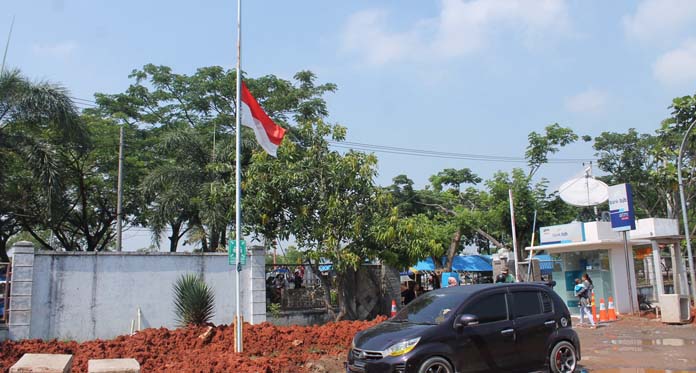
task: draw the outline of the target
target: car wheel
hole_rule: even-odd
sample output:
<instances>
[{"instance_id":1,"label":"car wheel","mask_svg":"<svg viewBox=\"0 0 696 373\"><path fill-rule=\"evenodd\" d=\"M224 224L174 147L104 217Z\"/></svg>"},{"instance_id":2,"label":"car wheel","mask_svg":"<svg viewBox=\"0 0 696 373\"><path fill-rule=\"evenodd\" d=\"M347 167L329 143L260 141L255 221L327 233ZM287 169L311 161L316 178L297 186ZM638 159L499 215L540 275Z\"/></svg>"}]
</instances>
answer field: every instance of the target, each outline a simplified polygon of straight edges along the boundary
<instances>
[{"instance_id":1,"label":"car wheel","mask_svg":"<svg viewBox=\"0 0 696 373\"><path fill-rule=\"evenodd\" d=\"M454 371L450 363L445 359L441 357L432 357L423 362L418 372L421 373L453 373Z\"/></svg>"},{"instance_id":2,"label":"car wheel","mask_svg":"<svg viewBox=\"0 0 696 373\"><path fill-rule=\"evenodd\" d=\"M549 359L550 371L553 373L571 373L575 371L577 363L577 354L574 346L569 341L561 341L554 346L550 354Z\"/></svg>"}]
</instances>

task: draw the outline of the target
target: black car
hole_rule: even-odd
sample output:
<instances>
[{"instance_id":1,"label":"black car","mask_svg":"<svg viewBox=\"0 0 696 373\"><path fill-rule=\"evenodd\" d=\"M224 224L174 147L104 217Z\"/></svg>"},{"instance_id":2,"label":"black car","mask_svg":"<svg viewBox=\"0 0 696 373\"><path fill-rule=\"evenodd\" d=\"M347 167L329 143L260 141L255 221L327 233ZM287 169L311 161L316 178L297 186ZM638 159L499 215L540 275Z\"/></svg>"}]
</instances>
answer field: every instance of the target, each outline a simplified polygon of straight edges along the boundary
<instances>
[{"instance_id":1,"label":"black car","mask_svg":"<svg viewBox=\"0 0 696 373\"><path fill-rule=\"evenodd\" d=\"M418 297L389 320L359 333L354 337L346 366L347 372L420 373L487 372L528 372L542 369L554 372L573 372L580 357L580 343L576 332L572 329L569 311L562 300L548 285L539 283L518 283L514 284L485 284L450 287L429 292Z\"/></svg>"}]
</instances>

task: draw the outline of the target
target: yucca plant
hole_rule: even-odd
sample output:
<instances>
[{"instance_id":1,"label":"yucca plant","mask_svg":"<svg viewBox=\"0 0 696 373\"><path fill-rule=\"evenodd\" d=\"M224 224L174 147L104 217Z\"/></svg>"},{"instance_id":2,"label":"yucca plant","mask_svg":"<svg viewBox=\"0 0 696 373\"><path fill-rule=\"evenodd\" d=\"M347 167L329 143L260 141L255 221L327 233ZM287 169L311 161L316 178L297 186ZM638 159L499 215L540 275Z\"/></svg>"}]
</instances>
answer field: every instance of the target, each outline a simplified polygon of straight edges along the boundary
<instances>
[{"instance_id":1,"label":"yucca plant","mask_svg":"<svg viewBox=\"0 0 696 373\"><path fill-rule=\"evenodd\" d=\"M180 326L197 325L203 325L210 321L214 314L214 295L212 289L204 282L202 278L195 274L183 274L174 285L174 292L175 298L174 302L177 321Z\"/></svg>"}]
</instances>

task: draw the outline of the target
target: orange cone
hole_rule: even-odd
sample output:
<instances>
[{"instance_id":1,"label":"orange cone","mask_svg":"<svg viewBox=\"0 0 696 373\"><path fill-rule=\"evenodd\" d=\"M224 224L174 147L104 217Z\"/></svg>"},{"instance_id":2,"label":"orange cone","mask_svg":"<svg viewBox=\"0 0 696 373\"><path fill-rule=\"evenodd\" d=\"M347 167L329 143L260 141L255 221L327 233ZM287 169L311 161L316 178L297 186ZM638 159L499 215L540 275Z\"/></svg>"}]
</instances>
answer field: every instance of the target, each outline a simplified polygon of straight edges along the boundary
<instances>
[{"instance_id":1,"label":"orange cone","mask_svg":"<svg viewBox=\"0 0 696 373\"><path fill-rule=\"evenodd\" d=\"M617 319L613 299L611 296L608 299L608 317L609 321L616 321Z\"/></svg>"},{"instance_id":2,"label":"orange cone","mask_svg":"<svg viewBox=\"0 0 696 373\"><path fill-rule=\"evenodd\" d=\"M603 298L600 298L600 305L599 320L600 322L604 322L608 321L608 317L607 312L605 305L605 303Z\"/></svg>"},{"instance_id":3,"label":"orange cone","mask_svg":"<svg viewBox=\"0 0 696 373\"><path fill-rule=\"evenodd\" d=\"M596 322L600 321L599 320L597 317L597 312L595 300L595 296L594 292L592 292L591 301L591 308L593 320Z\"/></svg>"},{"instance_id":4,"label":"orange cone","mask_svg":"<svg viewBox=\"0 0 696 373\"><path fill-rule=\"evenodd\" d=\"M395 300L392 300L391 307L391 317L393 317L395 316L397 312L397 308Z\"/></svg>"}]
</instances>

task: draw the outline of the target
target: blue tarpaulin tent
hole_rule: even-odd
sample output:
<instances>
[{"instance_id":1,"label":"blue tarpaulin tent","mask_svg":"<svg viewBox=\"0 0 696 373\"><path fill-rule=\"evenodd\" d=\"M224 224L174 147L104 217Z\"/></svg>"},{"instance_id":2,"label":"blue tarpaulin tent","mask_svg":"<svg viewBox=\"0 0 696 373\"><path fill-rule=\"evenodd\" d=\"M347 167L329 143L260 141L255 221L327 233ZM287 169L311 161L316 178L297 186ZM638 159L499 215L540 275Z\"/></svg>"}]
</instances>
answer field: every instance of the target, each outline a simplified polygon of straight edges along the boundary
<instances>
[{"instance_id":1,"label":"blue tarpaulin tent","mask_svg":"<svg viewBox=\"0 0 696 373\"><path fill-rule=\"evenodd\" d=\"M454 256L452 268L454 271L475 272L489 272L493 270L490 262L478 255L469 255L465 256Z\"/></svg>"},{"instance_id":2,"label":"blue tarpaulin tent","mask_svg":"<svg viewBox=\"0 0 696 373\"><path fill-rule=\"evenodd\" d=\"M533 255L533 259L539 260L540 271L542 275L548 275L552 273L553 271L554 260L550 255L546 254L541 254L537 255Z\"/></svg>"},{"instance_id":3,"label":"blue tarpaulin tent","mask_svg":"<svg viewBox=\"0 0 696 373\"><path fill-rule=\"evenodd\" d=\"M454 256L452 269L453 271L474 272L488 272L492 271L492 266L490 261L486 257L479 255L469 255L465 256ZM424 260L420 261L414 266L412 268L418 271L435 271L435 266L431 257ZM442 262L444 263L445 259L443 257Z\"/></svg>"}]
</instances>

